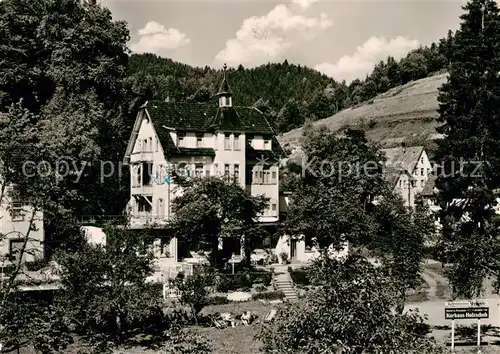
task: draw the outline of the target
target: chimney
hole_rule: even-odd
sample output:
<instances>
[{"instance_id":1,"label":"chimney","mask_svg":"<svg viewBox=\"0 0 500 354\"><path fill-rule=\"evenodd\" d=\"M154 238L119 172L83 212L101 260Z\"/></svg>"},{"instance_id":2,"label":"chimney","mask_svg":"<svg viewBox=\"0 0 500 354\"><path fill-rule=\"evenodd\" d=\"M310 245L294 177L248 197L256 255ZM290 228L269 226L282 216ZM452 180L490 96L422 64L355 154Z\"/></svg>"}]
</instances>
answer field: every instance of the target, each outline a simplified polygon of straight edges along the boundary
<instances>
[{"instance_id":1,"label":"chimney","mask_svg":"<svg viewBox=\"0 0 500 354\"><path fill-rule=\"evenodd\" d=\"M403 153L407 152L406 151L406 147L407 147L405 142L404 141L401 145Z\"/></svg>"}]
</instances>

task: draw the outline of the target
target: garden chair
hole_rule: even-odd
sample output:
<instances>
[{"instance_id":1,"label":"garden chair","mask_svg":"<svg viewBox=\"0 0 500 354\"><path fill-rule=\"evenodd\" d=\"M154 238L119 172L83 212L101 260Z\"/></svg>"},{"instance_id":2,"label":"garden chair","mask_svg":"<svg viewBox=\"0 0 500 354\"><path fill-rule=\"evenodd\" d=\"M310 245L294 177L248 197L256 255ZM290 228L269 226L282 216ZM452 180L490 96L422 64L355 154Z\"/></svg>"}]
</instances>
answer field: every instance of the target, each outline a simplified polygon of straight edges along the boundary
<instances>
[{"instance_id":1,"label":"garden chair","mask_svg":"<svg viewBox=\"0 0 500 354\"><path fill-rule=\"evenodd\" d=\"M277 313L277 310L275 309L271 309L264 319L263 323L268 323L272 321Z\"/></svg>"},{"instance_id":2,"label":"garden chair","mask_svg":"<svg viewBox=\"0 0 500 354\"><path fill-rule=\"evenodd\" d=\"M217 328L222 330L223 329L227 328L227 324L223 320L212 317L212 321L213 323Z\"/></svg>"}]
</instances>

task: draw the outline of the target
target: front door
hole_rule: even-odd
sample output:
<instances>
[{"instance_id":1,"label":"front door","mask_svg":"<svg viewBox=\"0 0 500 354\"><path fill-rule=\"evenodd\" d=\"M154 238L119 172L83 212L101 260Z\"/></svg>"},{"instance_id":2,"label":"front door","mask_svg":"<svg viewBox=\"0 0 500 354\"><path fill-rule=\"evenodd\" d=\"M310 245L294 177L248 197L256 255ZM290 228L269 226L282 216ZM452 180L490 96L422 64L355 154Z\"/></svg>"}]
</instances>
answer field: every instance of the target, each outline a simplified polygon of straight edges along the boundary
<instances>
[{"instance_id":1,"label":"front door","mask_svg":"<svg viewBox=\"0 0 500 354\"><path fill-rule=\"evenodd\" d=\"M297 240L295 239L291 239L290 244L290 258L295 259L297 255Z\"/></svg>"},{"instance_id":2,"label":"front door","mask_svg":"<svg viewBox=\"0 0 500 354\"><path fill-rule=\"evenodd\" d=\"M158 201L158 217L163 218L165 217L165 205L164 200L160 198Z\"/></svg>"}]
</instances>

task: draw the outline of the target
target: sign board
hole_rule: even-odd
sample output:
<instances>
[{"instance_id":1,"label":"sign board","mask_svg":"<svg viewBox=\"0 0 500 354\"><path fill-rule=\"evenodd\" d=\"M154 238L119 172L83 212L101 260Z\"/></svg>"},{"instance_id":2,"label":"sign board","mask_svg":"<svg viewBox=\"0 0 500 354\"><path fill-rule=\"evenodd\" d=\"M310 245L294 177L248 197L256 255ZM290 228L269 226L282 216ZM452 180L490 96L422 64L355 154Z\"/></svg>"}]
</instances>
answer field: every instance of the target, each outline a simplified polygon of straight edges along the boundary
<instances>
[{"instance_id":1,"label":"sign board","mask_svg":"<svg viewBox=\"0 0 500 354\"><path fill-rule=\"evenodd\" d=\"M445 308L470 307L487 307L489 306L486 300L467 300L463 301L445 302Z\"/></svg>"},{"instance_id":2,"label":"sign board","mask_svg":"<svg viewBox=\"0 0 500 354\"><path fill-rule=\"evenodd\" d=\"M449 308L445 308L445 319L452 319L450 320L459 319L485 319L489 318L489 307L451 307Z\"/></svg>"},{"instance_id":3,"label":"sign board","mask_svg":"<svg viewBox=\"0 0 500 354\"><path fill-rule=\"evenodd\" d=\"M481 337L480 320L489 318L489 306L487 301L478 299L473 300L459 301L445 303L445 319L452 320L451 333L451 344L452 352L454 349L455 319L477 319L477 339L478 353L480 353Z\"/></svg>"}]
</instances>

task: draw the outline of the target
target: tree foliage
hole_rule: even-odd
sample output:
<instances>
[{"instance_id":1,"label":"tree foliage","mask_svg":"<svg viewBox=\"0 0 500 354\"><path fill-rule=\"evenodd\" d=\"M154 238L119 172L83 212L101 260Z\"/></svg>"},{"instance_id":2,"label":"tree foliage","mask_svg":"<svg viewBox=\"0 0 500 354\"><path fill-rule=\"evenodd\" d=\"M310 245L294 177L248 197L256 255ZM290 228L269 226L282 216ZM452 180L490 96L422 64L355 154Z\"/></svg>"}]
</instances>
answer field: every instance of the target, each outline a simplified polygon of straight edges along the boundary
<instances>
[{"instance_id":1,"label":"tree foliage","mask_svg":"<svg viewBox=\"0 0 500 354\"><path fill-rule=\"evenodd\" d=\"M401 314L393 311L397 306L396 295L396 287L382 270L374 268L367 260L354 254L342 262L326 258L318 261L313 265L311 277L319 287L311 292L297 305L282 309L273 325L264 327L261 337L263 341L263 353L268 354L345 353L388 353L399 352L419 354L424 353L445 353L426 337L427 328L423 323L423 319L415 312Z\"/></svg>"},{"instance_id":2,"label":"tree foliage","mask_svg":"<svg viewBox=\"0 0 500 354\"><path fill-rule=\"evenodd\" d=\"M61 281L63 290L56 299L58 306L63 309L66 315L78 334L91 343L96 341L105 344L109 342L120 343L132 336L138 329L148 331L154 329L152 333L162 331L163 319L160 292L146 279L154 273L153 264L153 256L145 244L145 235L134 233L120 225L108 225L103 230L106 235L106 245L85 244L78 252L63 252L56 258L61 267Z\"/></svg>"},{"instance_id":3,"label":"tree foliage","mask_svg":"<svg viewBox=\"0 0 500 354\"><path fill-rule=\"evenodd\" d=\"M343 109L370 99L396 86L431 75L441 70L446 69L450 60L450 47L454 37L450 34L438 42L415 50L397 62L392 56L377 64L372 73L363 80L355 80L350 83L336 81L312 69L303 66L286 63L271 63L250 69L245 69L241 65L236 69L229 69L228 74L229 81L234 94L234 104L261 107L262 103L266 103L266 113L270 121L278 132L285 132L301 126L308 120L315 120L328 117ZM205 101L217 92L221 77L221 71L209 67L197 68L151 54L133 54L129 62L127 84L132 105L136 107L145 101L153 99L163 100L167 98L178 101Z\"/></svg>"},{"instance_id":4,"label":"tree foliage","mask_svg":"<svg viewBox=\"0 0 500 354\"><path fill-rule=\"evenodd\" d=\"M2 149L0 159L12 169L4 178L7 183L17 183L21 199L34 199L33 194L40 195L40 187L46 194L44 205L47 239L60 239L50 246L58 246L65 238L61 230L68 227L67 220L78 219L83 215L120 214L124 207L123 200L124 194L120 187L121 174L118 170L128 133L124 128L124 122L128 113L125 104L125 93L123 85L128 64L128 30L125 23L113 21L110 10L90 2L75 0L7 0L0 2L0 54L4 60L0 64L2 75L0 79L0 131L9 131L15 134L7 136L5 147L14 145L20 147L15 150ZM101 162L113 163L114 173L103 180L103 168ZM43 164L44 168L32 175L33 168ZM22 166L29 167L29 173L25 173ZM23 128L14 132L15 126Z\"/></svg>"},{"instance_id":5,"label":"tree foliage","mask_svg":"<svg viewBox=\"0 0 500 354\"><path fill-rule=\"evenodd\" d=\"M297 171L289 171L289 181L295 173L294 181L289 183L293 189L282 232L287 235L301 235L306 243L324 252L331 247L338 249L347 242L351 247L366 247L377 256L394 281L398 283L400 305L404 304L408 290L417 287L421 282L422 265L425 254L425 244L434 234L434 221L429 212L421 201L413 211L405 207L401 198L386 181L383 166L384 157L377 147L367 141L362 131L347 129L341 137L325 130L314 129L305 133L302 161L302 166L293 165Z\"/></svg>"},{"instance_id":6,"label":"tree foliage","mask_svg":"<svg viewBox=\"0 0 500 354\"><path fill-rule=\"evenodd\" d=\"M216 176L194 181L185 187L182 195L174 199L173 203L174 215L171 222L171 227L176 235L196 249L209 251L212 264L216 265L220 263L219 244L219 237L244 237L245 257L249 261L253 239L261 235L257 227L257 220L269 203L264 196L255 197L241 187L237 181L226 181Z\"/></svg>"},{"instance_id":7,"label":"tree foliage","mask_svg":"<svg viewBox=\"0 0 500 354\"><path fill-rule=\"evenodd\" d=\"M440 114L443 125L439 130L446 136L439 144L436 159L443 168L436 183L440 192L439 196L443 229L441 243L443 261L452 264L448 275L456 295L469 297L481 295L484 278L500 274L500 264L496 256L500 249L500 221L495 214L496 200L496 191L500 187L499 162L500 143L498 112L500 101L499 79L500 65L498 58L500 54L500 13L496 2L487 0L472 0L465 5L461 25L455 36L452 47L447 49L452 55L448 81L442 87L439 94Z\"/></svg>"}]
</instances>

